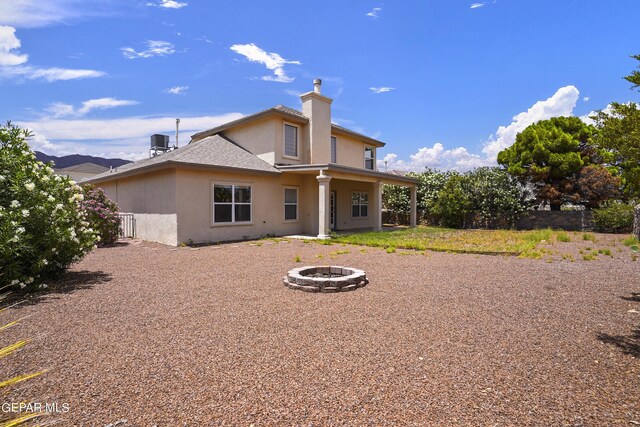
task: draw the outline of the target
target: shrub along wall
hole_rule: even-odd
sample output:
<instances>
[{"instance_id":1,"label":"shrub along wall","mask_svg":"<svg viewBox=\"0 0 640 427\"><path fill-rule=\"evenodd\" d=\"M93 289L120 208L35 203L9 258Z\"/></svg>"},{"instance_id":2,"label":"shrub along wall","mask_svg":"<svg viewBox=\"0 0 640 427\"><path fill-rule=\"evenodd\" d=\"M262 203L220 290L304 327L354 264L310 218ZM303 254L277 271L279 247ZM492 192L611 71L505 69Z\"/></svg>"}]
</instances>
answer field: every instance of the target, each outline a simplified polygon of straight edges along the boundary
<instances>
[{"instance_id":1,"label":"shrub along wall","mask_svg":"<svg viewBox=\"0 0 640 427\"><path fill-rule=\"evenodd\" d=\"M521 230L527 230L549 228L566 230L567 231L585 231L592 230L593 226L593 215L591 211L585 210L581 211L531 211L515 222L515 228Z\"/></svg>"}]
</instances>

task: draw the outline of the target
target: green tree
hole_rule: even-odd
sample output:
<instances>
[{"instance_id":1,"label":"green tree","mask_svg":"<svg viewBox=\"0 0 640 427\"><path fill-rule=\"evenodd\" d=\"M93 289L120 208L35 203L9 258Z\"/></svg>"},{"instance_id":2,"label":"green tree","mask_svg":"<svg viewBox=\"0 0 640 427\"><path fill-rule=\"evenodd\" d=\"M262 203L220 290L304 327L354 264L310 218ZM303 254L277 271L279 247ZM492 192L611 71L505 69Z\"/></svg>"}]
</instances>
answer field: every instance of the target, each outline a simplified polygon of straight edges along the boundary
<instances>
[{"instance_id":1,"label":"green tree","mask_svg":"<svg viewBox=\"0 0 640 427\"><path fill-rule=\"evenodd\" d=\"M390 220L400 223L401 221L401 217L409 214L410 210L410 190L408 187L391 185L383 185L382 192L382 202L383 208L390 213Z\"/></svg>"},{"instance_id":2,"label":"green tree","mask_svg":"<svg viewBox=\"0 0 640 427\"><path fill-rule=\"evenodd\" d=\"M633 84L632 88L631 89L639 88L640 86L640 72L636 70L633 70L630 75L624 77L624 79ZM639 61L640 61L640 55L632 55L631 57ZM640 65L637 67L640 68Z\"/></svg>"},{"instance_id":3,"label":"green tree","mask_svg":"<svg viewBox=\"0 0 640 427\"><path fill-rule=\"evenodd\" d=\"M604 153L604 161L619 172L625 198L640 201L640 110L637 103L617 103L613 102L610 107L610 111L599 111L592 117L599 132L594 139L594 145Z\"/></svg>"},{"instance_id":4,"label":"green tree","mask_svg":"<svg viewBox=\"0 0 640 427\"><path fill-rule=\"evenodd\" d=\"M522 184L505 170L497 167L482 167L466 173L469 194L472 204L472 210L480 222L479 226L486 228L495 228L501 226L512 226L519 217L532 207L535 201L533 193L527 186Z\"/></svg>"},{"instance_id":5,"label":"green tree","mask_svg":"<svg viewBox=\"0 0 640 427\"><path fill-rule=\"evenodd\" d=\"M592 140L596 130L593 126L589 126L576 117L558 117L540 121L531 125L517 135L515 143L498 154L498 163L506 167L509 173L517 177L523 182L533 182L537 187L537 196L540 202L548 203L552 210L559 210L561 205L565 202L575 200L580 198L576 191L577 174L585 165L598 160L598 153L593 149Z\"/></svg>"},{"instance_id":6,"label":"green tree","mask_svg":"<svg viewBox=\"0 0 640 427\"><path fill-rule=\"evenodd\" d=\"M417 208L420 217L430 223L436 224L438 220L433 212L433 208L440 192L453 172L446 171L439 171L427 168L422 172L410 172L406 175L418 180L417 191ZM410 191L408 187L385 185L383 188L383 207L395 214L408 215L410 211Z\"/></svg>"},{"instance_id":7,"label":"green tree","mask_svg":"<svg viewBox=\"0 0 640 427\"><path fill-rule=\"evenodd\" d=\"M456 173L452 173L441 190L439 191L437 199L432 208L432 213L440 219L441 225L448 227L461 228L465 226L465 222L469 214L472 212L473 204L470 191L470 183L467 176Z\"/></svg>"},{"instance_id":8,"label":"green tree","mask_svg":"<svg viewBox=\"0 0 640 427\"><path fill-rule=\"evenodd\" d=\"M409 173L408 176L418 179L417 194L417 206L423 217L428 220L433 220L433 208L438 198L439 193L451 176L456 173L448 171L440 171L430 168L426 168L422 173Z\"/></svg>"}]
</instances>

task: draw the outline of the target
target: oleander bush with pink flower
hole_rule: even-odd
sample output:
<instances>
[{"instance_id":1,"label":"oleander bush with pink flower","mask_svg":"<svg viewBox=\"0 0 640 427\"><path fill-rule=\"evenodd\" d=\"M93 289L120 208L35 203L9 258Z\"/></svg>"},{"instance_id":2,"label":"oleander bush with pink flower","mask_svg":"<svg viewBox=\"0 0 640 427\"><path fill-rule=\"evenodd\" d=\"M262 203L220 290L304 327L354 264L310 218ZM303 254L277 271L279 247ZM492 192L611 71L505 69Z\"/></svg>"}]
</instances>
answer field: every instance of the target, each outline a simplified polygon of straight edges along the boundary
<instances>
[{"instance_id":1,"label":"oleander bush with pink flower","mask_svg":"<svg viewBox=\"0 0 640 427\"><path fill-rule=\"evenodd\" d=\"M98 233L91 228L86 213L81 207L84 196L82 189L70 179L53 174L52 164L45 164L37 160L27 143L29 132L8 123L0 127L0 289L10 288L45 287L45 281L59 274L94 248L99 238Z\"/></svg>"},{"instance_id":2,"label":"oleander bush with pink flower","mask_svg":"<svg viewBox=\"0 0 640 427\"><path fill-rule=\"evenodd\" d=\"M82 209L85 211L86 219L89 223L92 229L96 231L100 238L99 246L114 244L118 239L121 219L118 214L119 210L117 204L106 196L102 188L97 187L87 184L84 188L84 199L81 204Z\"/></svg>"}]
</instances>

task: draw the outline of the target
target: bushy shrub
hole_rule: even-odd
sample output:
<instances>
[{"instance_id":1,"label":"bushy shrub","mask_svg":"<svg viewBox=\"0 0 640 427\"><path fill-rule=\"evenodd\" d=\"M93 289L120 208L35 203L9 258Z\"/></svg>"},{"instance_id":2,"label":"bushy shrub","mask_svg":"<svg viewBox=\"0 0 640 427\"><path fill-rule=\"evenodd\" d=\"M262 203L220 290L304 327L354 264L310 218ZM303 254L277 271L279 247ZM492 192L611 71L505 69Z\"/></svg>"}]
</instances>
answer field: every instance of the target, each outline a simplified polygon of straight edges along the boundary
<instances>
[{"instance_id":1,"label":"bushy shrub","mask_svg":"<svg viewBox=\"0 0 640 427\"><path fill-rule=\"evenodd\" d=\"M442 172L428 169L421 173L410 173L406 175L418 180L417 191L417 205L423 222L433 225L444 225L452 227L470 226L488 228L509 227L535 203L535 195L532 188L522 184L514 177L508 174L506 170L495 167L481 167L463 174L453 171ZM397 186L383 186L383 207L390 212L389 217L393 219L404 215L408 216L410 209L410 188ZM439 201L442 196L445 200Z\"/></svg>"},{"instance_id":2,"label":"bushy shrub","mask_svg":"<svg viewBox=\"0 0 640 427\"><path fill-rule=\"evenodd\" d=\"M619 202L612 202L604 205L601 209L593 209L594 227L596 231L612 233L624 233L631 232L633 226L634 216L633 206Z\"/></svg>"},{"instance_id":3,"label":"bushy shrub","mask_svg":"<svg viewBox=\"0 0 640 427\"><path fill-rule=\"evenodd\" d=\"M107 245L115 243L118 238L121 219L118 215L119 210L117 204L111 200L106 196L101 188L97 188L91 185L84 186L84 199L81 204L81 208L85 211L86 219L89 223L92 229L96 231L100 237L100 241L99 245Z\"/></svg>"},{"instance_id":4,"label":"bushy shrub","mask_svg":"<svg viewBox=\"0 0 640 427\"><path fill-rule=\"evenodd\" d=\"M456 172L434 170L430 168L426 168L424 172L420 173L409 173L407 175L418 180L417 193L417 205L422 217L427 224L438 224L439 220L434 212L434 207L438 199L438 195L451 176L456 175Z\"/></svg>"},{"instance_id":5,"label":"bushy shrub","mask_svg":"<svg viewBox=\"0 0 640 427\"><path fill-rule=\"evenodd\" d=\"M455 174L450 177L438 194L438 198L432 209L432 213L439 218L441 225L448 227L461 228L465 226L465 220L472 210L473 205L469 188L469 180L465 175Z\"/></svg>"},{"instance_id":6,"label":"bushy shrub","mask_svg":"<svg viewBox=\"0 0 640 427\"><path fill-rule=\"evenodd\" d=\"M511 227L519 217L532 207L535 202L535 195L533 190L522 184L505 170L495 167L480 167L464 174L468 180L468 191L473 205L472 209L478 222L477 226L485 228Z\"/></svg>"},{"instance_id":7,"label":"bushy shrub","mask_svg":"<svg viewBox=\"0 0 640 427\"><path fill-rule=\"evenodd\" d=\"M407 187L391 185L383 185L382 190L382 201L383 209L389 212L389 220L399 223L402 223L402 217L408 216L410 212L410 189Z\"/></svg>"},{"instance_id":8,"label":"bushy shrub","mask_svg":"<svg viewBox=\"0 0 640 427\"><path fill-rule=\"evenodd\" d=\"M0 288L10 286L23 287L42 285L43 281L56 275L81 258L94 247L97 240L97 233L91 229L80 206L83 196L81 188L68 178L55 175L51 166L38 161L26 142L29 135L27 131L9 124L0 127Z\"/></svg>"}]
</instances>

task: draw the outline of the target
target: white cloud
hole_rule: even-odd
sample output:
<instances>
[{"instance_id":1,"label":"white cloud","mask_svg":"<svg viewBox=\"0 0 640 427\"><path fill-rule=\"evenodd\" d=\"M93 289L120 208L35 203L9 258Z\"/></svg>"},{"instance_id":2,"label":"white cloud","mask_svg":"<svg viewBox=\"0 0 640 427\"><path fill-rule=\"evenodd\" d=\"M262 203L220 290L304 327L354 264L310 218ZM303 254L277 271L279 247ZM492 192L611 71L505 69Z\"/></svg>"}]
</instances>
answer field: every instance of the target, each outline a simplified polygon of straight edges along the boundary
<instances>
[{"instance_id":1,"label":"white cloud","mask_svg":"<svg viewBox=\"0 0 640 427\"><path fill-rule=\"evenodd\" d=\"M106 75L107 74L101 71L82 69L70 69L54 67L50 68L41 68L29 66L15 66L13 67L0 67L0 77L9 78L13 77L31 79L29 80L43 79L49 82L79 79L86 78L94 78Z\"/></svg>"},{"instance_id":2,"label":"white cloud","mask_svg":"<svg viewBox=\"0 0 640 427\"><path fill-rule=\"evenodd\" d=\"M387 154L382 160L378 160L378 167L383 171L385 159L389 170L414 171L422 171L426 167L439 169L464 171L483 166L495 166L498 152L514 144L517 135L530 125L539 121L560 116L570 116L579 98L579 90L574 86L567 86L559 89L554 95L547 99L536 103L526 111L520 113L513 117L511 124L498 127L495 135L491 135L482 150L484 156L470 153L464 146L446 150L442 143L436 143L431 147L422 147L415 153L409 156L409 161L402 160L394 153ZM580 118L589 124L588 116L594 113L592 112Z\"/></svg>"},{"instance_id":3,"label":"white cloud","mask_svg":"<svg viewBox=\"0 0 640 427\"><path fill-rule=\"evenodd\" d=\"M159 0L159 1L155 3L151 2L146 3L147 6L158 7L164 8L167 9L179 9L188 5L188 3L184 2L180 2L173 0Z\"/></svg>"},{"instance_id":4,"label":"white cloud","mask_svg":"<svg viewBox=\"0 0 640 427\"><path fill-rule=\"evenodd\" d=\"M54 103L45 109L52 117L57 118L71 116L75 114L75 110L73 105L62 103Z\"/></svg>"},{"instance_id":5,"label":"white cloud","mask_svg":"<svg viewBox=\"0 0 640 427\"><path fill-rule=\"evenodd\" d=\"M369 89L375 94L379 94L389 92L393 90L395 90L395 88L389 87L370 87Z\"/></svg>"},{"instance_id":6,"label":"white cloud","mask_svg":"<svg viewBox=\"0 0 640 427\"><path fill-rule=\"evenodd\" d=\"M52 103L46 110L53 118L72 117L81 117L93 110L101 110L125 106L135 105L139 102L131 100L120 100L109 97L92 99L83 102L81 107L77 109L72 105L61 103Z\"/></svg>"},{"instance_id":7,"label":"white cloud","mask_svg":"<svg viewBox=\"0 0 640 427\"><path fill-rule=\"evenodd\" d=\"M487 160L476 154L469 153L466 148L460 147L446 151L442 143L436 143L431 147L422 147L415 153L410 156L410 161L399 160L397 154L393 153L388 154L381 160L377 160L378 170L385 170L385 161L387 170L410 171L414 171L418 172L422 171L427 167L435 169L466 171L478 167L487 165Z\"/></svg>"},{"instance_id":8,"label":"white cloud","mask_svg":"<svg viewBox=\"0 0 640 427\"><path fill-rule=\"evenodd\" d=\"M587 96L586 96L582 99L584 103L585 101L585 103L590 101L591 98Z\"/></svg>"},{"instance_id":9,"label":"white cloud","mask_svg":"<svg viewBox=\"0 0 640 427\"><path fill-rule=\"evenodd\" d=\"M189 88L189 86L177 86L163 90L164 93L173 94L177 94L175 95L181 94L185 94L186 92Z\"/></svg>"},{"instance_id":10,"label":"white cloud","mask_svg":"<svg viewBox=\"0 0 640 427\"><path fill-rule=\"evenodd\" d=\"M46 26L56 24L67 24L72 21L77 20L84 17L113 15L118 8L114 7L114 3L119 3L118 0L106 2L101 0L3 0L0 3L0 25L7 25L18 28L33 28Z\"/></svg>"},{"instance_id":11,"label":"white cloud","mask_svg":"<svg viewBox=\"0 0 640 427\"><path fill-rule=\"evenodd\" d=\"M235 44L230 47L231 50L247 58L250 62L254 62L262 64L268 69L272 71L274 75L272 76L263 76L262 80L286 83L294 82L294 78L287 75L283 67L287 64L301 65L301 61L292 61L286 60L280 55L276 53L268 53L251 42L250 44Z\"/></svg>"},{"instance_id":12,"label":"white cloud","mask_svg":"<svg viewBox=\"0 0 640 427\"><path fill-rule=\"evenodd\" d=\"M597 123L590 117L596 115L597 111L590 111L590 112L584 115L579 117L583 122L589 125L594 125ZM608 104L604 109L600 110L601 111L606 114L610 115L612 113L613 109L612 105ZM627 103L630 104L632 103Z\"/></svg>"},{"instance_id":13,"label":"white cloud","mask_svg":"<svg viewBox=\"0 0 640 427\"><path fill-rule=\"evenodd\" d=\"M16 52L12 52L21 47L21 41L15 36L15 28L8 26L4 26L0 25L0 66L13 66L22 64L28 61L28 55L24 54L20 54Z\"/></svg>"},{"instance_id":14,"label":"white cloud","mask_svg":"<svg viewBox=\"0 0 640 427\"><path fill-rule=\"evenodd\" d=\"M471 3L470 9L475 9L480 8L486 5L484 4L486 3L473 3L472 5Z\"/></svg>"},{"instance_id":15,"label":"white cloud","mask_svg":"<svg viewBox=\"0 0 640 427\"><path fill-rule=\"evenodd\" d=\"M61 80L68 80L103 76L105 73L100 71L83 69L69 69L56 67L46 68L41 68L28 65L24 65L28 60L28 55L18 54L11 52L21 46L21 42L15 35L15 28L8 26L0 26L0 78L24 78L32 80L37 79L44 79L50 82Z\"/></svg>"},{"instance_id":16,"label":"white cloud","mask_svg":"<svg viewBox=\"0 0 640 427\"><path fill-rule=\"evenodd\" d=\"M45 119L38 121L17 121L17 125L33 130L36 134L29 142L32 148L52 155L83 154L94 155L104 157L116 157L134 160L148 156L149 136L155 133L165 133L171 135L175 132L175 116L169 117L132 117L116 119L96 120L79 119L69 120ZM198 116L181 118L180 129L182 145L186 144L193 133L214 127L244 117L239 113L230 113L216 116Z\"/></svg>"},{"instance_id":17,"label":"white cloud","mask_svg":"<svg viewBox=\"0 0 640 427\"><path fill-rule=\"evenodd\" d=\"M114 98L108 97L104 97L106 98L91 99L83 102L82 107L78 111L79 115L84 115L92 110L96 109L100 109L100 110L113 108L121 106L126 106L135 105L139 103L137 101L129 100L119 100Z\"/></svg>"},{"instance_id":18,"label":"white cloud","mask_svg":"<svg viewBox=\"0 0 640 427\"><path fill-rule=\"evenodd\" d=\"M147 49L142 51L137 51L130 47L123 47L120 49L125 57L129 59L147 58L157 56L166 56L175 53L175 48L173 44L165 41L151 40L146 41Z\"/></svg>"},{"instance_id":19,"label":"white cloud","mask_svg":"<svg viewBox=\"0 0 640 427\"><path fill-rule=\"evenodd\" d=\"M489 160L495 163L499 152L512 145L515 141L516 135L522 131L531 124L554 117L563 116L570 116L579 98L579 91L575 86L571 85L560 88L553 96L543 101L539 101L526 111L519 114L513 117L512 123L507 126L500 126L484 145L483 151Z\"/></svg>"},{"instance_id":20,"label":"white cloud","mask_svg":"<svg viewBox=\"0 0 640 427\"><path fill-rule=\"evenodd\" d=\"M204 36L198 37L194 40L201 41L202 41L210 44L214 42L208 38L209 37L202 35Z\"/></svg>"},{"instance_id":21,"label":"white cloud","mask_svg":"<svg viewBox=\"0 0 640 427\"><path fill-rule=\"evenodd\" d=\"M103 140L139 137L146 137L154 133L175 131L175 117L131 117L127 118L95 120L91 119L63 120L46 119L38 121L18 121L19 126L28 128L45 135L50 139L87 140ZM182 132L199 132L242 117L241 113L230 113L217 116L201 116L181 118L180 128Z\"/></svg>"},{"instance_id":22,"label":"white cloud","mask_svg":"<svg viewBox=\"0 0 640 427\"><path fill-rule=\"evenodd\" d=\"M374 18L378 18L379 17L378 13L382 11L382 8L380 7L374 7L370 12L366 13L366 16Z\"/></svg>"}]
</instances>

